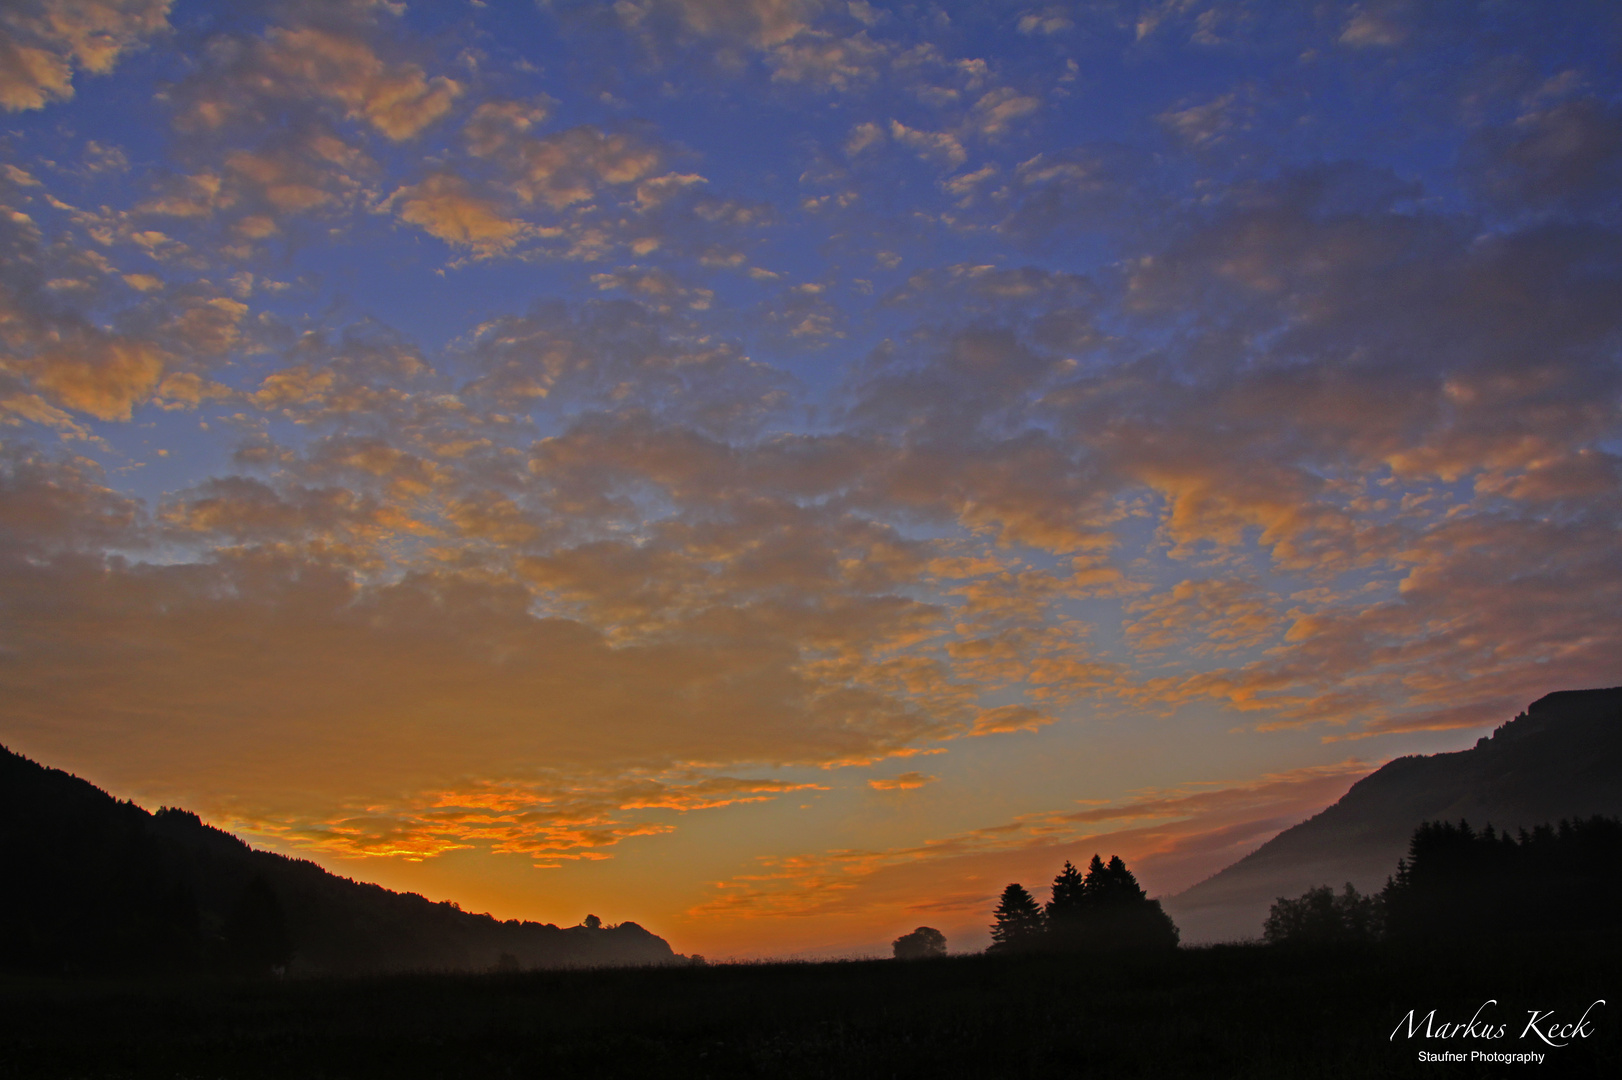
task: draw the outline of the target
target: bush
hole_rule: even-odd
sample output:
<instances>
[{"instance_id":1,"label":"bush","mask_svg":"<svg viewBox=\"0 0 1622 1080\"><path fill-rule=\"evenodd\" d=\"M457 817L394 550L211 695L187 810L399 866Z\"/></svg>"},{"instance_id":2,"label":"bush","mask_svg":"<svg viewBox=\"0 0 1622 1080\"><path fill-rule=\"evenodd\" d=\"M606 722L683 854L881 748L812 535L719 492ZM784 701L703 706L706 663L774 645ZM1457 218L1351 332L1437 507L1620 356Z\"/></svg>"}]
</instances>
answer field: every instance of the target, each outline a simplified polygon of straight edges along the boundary
<instances>
[{"instance_id":1,"label":"bush","mask_svg":"<svg viewBox=\"0 0 1622 1080\"><path fill-rule=\"evenodd\" d=\"M1338 897L1328 885L1312 889L1295 899L1280 897L1272 906L1264 927L1264 937L1270 944L1324 946L1363 944L1377 940L1383 932L1383 905L1379 897L1361 895L1349 882Z\"/></svg>"},{"instance_id":2,"label":"bush","mask_svg":"<svg viewBox=\"0 0 1622 1080\"><path fill-rule=\"evenodd\" d=\"M940 931L929 927L919 927L912 932L896 939L893 943L894 958L900 960L926 959L946 956L946 938Z\"/></svg>"}]
</instances>

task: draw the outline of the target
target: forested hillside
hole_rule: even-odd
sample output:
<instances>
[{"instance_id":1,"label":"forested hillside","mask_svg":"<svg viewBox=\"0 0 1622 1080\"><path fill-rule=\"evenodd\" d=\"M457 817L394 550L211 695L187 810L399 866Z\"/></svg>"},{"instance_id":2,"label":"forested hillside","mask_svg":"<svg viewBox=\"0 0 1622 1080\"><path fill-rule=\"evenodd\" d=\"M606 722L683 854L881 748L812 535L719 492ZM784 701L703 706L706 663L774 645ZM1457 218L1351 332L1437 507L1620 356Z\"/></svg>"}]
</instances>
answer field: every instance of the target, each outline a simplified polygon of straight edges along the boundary
<instances>
[{"instance_id":1,"label":"forested hillside","mask_svg":"<svg viewBox=\"0 0 1622 1080\"><path fill-rule=\"evenodd\" d=\"M1397 758L1355 784L1341 800L1308 820L1281 833L1247 857L1164 903L1190 943L1258 937L1271 902L1321 885L1351 883L1365 893L1379 890L1407 849L1413 831L1426 821L1459 821L1511 830L1598 814L1622 816L1622 688L1551 692L1469 749L1453 753Z\"/></svg>"},{"instance_id":2,"label":"forested hillside","mask_svg":"<svg viewBox=\"0 0 1622 1080\"><path fill-rule=\"evenodd\" d=\"M616 926L583 925L567 928L466 913L450 902L441 903L332 875L313 863L253 849L233 835L203 824L194 813L165 807L155 814L71 776L0 748L0 926L0 969L41 973L251 973L281 969L301 974L665 964L682 962L664 940L629 921Z\"/></svg>"}]
</instances>

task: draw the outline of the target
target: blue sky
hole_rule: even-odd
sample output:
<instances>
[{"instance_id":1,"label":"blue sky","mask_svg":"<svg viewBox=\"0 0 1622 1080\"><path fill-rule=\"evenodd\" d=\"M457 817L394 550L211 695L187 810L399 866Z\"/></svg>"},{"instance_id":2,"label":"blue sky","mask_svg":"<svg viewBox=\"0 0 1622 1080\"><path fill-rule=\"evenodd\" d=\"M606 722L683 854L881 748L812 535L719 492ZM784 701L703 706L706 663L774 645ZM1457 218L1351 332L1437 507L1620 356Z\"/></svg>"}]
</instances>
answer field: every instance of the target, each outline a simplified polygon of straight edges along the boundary
<instances>
[{"instance_id":1,"label":"blue sky","mask_svg":"<svg viewBox=\"0 0 1622 1080\"><path fill-rule=\"evenodd\" d=\"M1043 883L1063 860L1120 852L1155 894L1183 889L1334 799L1369 769L1398 754L1459 748L1549 690L1616 683L1622 309L1622 23L1610 3L1138 3L898 5L789 0L393 4L26 0L0 14L0 693L5 744L145 802L193 806L217 823L350 874L510 917L638 919L686 950L725 955L861 952L925 922L975 949L1004 883Z\"/></svg>"}]
</instances>

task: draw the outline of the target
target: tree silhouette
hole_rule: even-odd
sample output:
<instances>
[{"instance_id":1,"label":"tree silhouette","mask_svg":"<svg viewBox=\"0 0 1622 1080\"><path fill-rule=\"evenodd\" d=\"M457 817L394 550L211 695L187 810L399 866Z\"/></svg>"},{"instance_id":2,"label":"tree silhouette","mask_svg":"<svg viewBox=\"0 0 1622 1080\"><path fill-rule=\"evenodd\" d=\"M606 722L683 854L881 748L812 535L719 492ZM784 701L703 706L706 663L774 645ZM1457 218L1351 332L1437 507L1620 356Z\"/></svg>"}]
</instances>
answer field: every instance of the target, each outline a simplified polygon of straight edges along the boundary
<instances>
[{"instance_id":1,"label":"tree silhouette","mask_svg":"<svg viewBox=\"0 0 1622 1080\"><path fill-rule=\"evenodd\" d=\"M895 959L902 960L923 959L946 956L946 938L940 931L929 927L919 927L912 932L897 938L893 943L893 954Z\"/></svg>"},{"instance_id":2,"label":"tree silhouette","mask_svg":"<svg viewBox=\"0 0 1622 1080\"><path fill-rule=\"evenodd\" d=\"M1426 822L1413 832L1408 854L1382 892L1389 937L1406 942L1475 941L1512 936L1576 935L1613 932L1622 922L1622 820L1599 817L1540 826L1513 836L1487 828L1478 834L1465 822Z\"/></svg>"},{"instance_id":3,"label":"tree silhouette","mask_svg":"<svg viewBox=\"0 0 1622 1080\"><path fill-rule=\"evenodd\" d=\"M1095 852L1079 887L1078 913L1072 928L1056 943L1062 947L1099 951L1129 950L1150 951L1175 948L1179 938L1178 931L1157 900L1150 899L1120 857L1114 855L1106 865Z\"/></svg>"},{"instance_id":4,"label":"tree silhouette","mask_svg":"<svg viewBox=\"0 0 1622 1080\"><path fill-rule=\"evenodd\" d=\"M1045 914L1050 932L1059 936L1065 936L1074 931L1085 915L1084 880L1080 872L1067 859L1062 870L1053 880L1049 900L1045 907Z\"/></svg>"},{"instance_id":5,"label":"tree silhouette","mask_svg":"<svg viewBox=\"0 0 1622 1080\"><path fill-rule=\"evenodd\" d=\"M1005 888L994 914L995 922L991 930L994 950L1009 951L1029 949L1040 945L1045 931L1045 921L1041 907L1020 884L1012 883Z\"/></svg>"},{"instance_id":6,"label":"tree silhouette","mask_svg":"<svg viewBox=\"0 0 1622 1080\"><path fill-rule=\"evenodd\" d=\"M1363 896L1348 882L1338 897L1330 886L1315 887L1296 899L1280 897L1272 906L1264 927L1264 937L1271 944L1298 946L1332 946L1370 943L1378 939L1383 932L1383 904L1378 896Z\"/></svg>"}]
</instances>

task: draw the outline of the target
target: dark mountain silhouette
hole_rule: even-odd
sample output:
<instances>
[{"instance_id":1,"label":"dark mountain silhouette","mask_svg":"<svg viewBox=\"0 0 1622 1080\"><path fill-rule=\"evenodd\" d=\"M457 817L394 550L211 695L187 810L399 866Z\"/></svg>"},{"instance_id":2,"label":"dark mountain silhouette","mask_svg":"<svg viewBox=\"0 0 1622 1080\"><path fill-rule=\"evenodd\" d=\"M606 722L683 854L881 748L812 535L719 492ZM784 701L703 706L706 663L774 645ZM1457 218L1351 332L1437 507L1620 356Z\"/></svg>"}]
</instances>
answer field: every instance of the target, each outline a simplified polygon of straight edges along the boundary
<instances>
[{"instance_id":1,"label":"dark mountain silhouette","mask_svg":"<svg viewBox=\"0 0 1622 1080\"><path fill-rule=\"evenodd\" d=\"M1395 759L1353 786L1341 800L1308 820L1284 832L1218 874L1164 901L1188 943L1258 938L1272 902L1280 897L1296 897L1317 886L1350 883L1365 893L1378 892L1406 852L1414 830L1425 821L1461 821L1513 830L1563 819L1622 813L1622 688L1552 692L1466 751Z\"/></svg>"},{"instance_id":2,"label":"dark mountain silhouette","mask_svg":"<svg viewBox=\"0 0 1622 1080\"><path fill-rule=\"evenodd\" d=\"M153 814L67 773L45 767L0 747L0 940L0 970L44 973L249 974L282 968L295 973L351 974L416 970L472 970L669 964L682 962L665 941L631 921L607 928L590 916L586 925L567 928L469 913L450 902L437 902L332 875L311 862L252 849L233 835L206 825L193 813L167 807Z\"/></svg>"}]
</instances>

